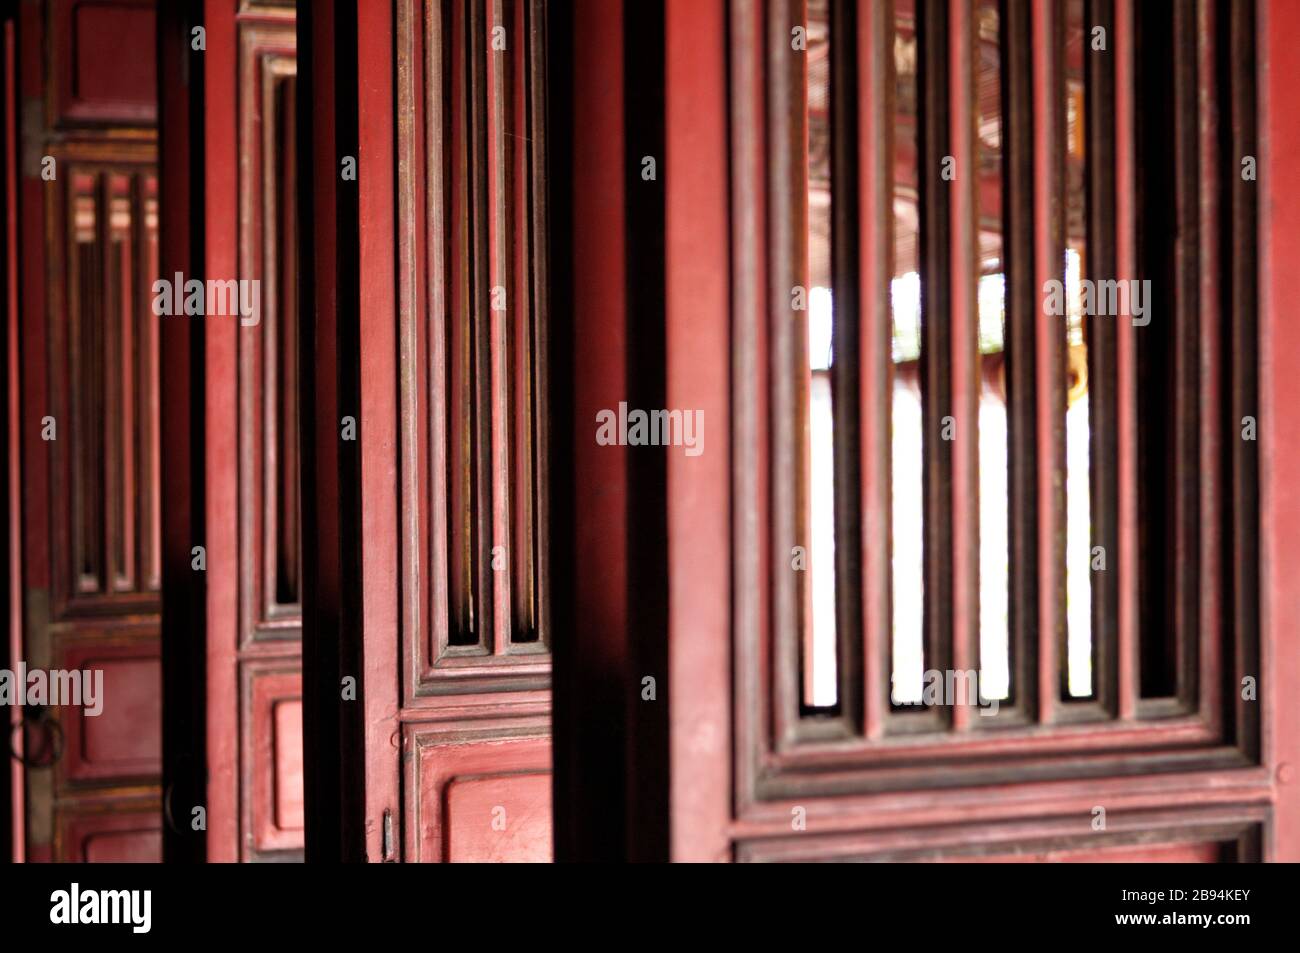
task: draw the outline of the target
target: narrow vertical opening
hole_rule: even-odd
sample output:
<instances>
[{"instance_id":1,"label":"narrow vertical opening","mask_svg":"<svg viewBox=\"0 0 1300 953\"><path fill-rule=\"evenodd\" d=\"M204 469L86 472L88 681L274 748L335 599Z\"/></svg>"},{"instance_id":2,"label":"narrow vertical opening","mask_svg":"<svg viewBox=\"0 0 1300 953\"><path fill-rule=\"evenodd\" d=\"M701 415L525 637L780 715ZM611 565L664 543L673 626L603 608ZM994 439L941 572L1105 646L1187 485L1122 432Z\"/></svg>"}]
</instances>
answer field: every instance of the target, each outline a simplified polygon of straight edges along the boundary
<instances>
[{"instance_id":1,"label":"narrow vertical opening","mask_svg":"<svg viewBox=\"0 0 1300 953\"><path fill-rule=\"evenodd\" d=\"M299 410L296 193L294 175L296 168L296 79L291 74L278 80L275 87L275 115L277 124L275 150L276 237L274 247L279 250L276 260L275 344L276 382L275 400L277 456L276 476L275 603L290 606L300 602L301 541L300 536L300 479L298 447Z\"/></svg>"},{"instance_id":2,"label":"narrow vertical opening","mask_svg":"<svg viewBox=\"0 0 1300 953\"><path fill-rule=\"evenodd\" d=\"M890 297L891 319L891 359L893 374L891 420L891 582L892 626L891 651L891 702L898 706L921 702L926 655L924 634L925 568L924 442L921 386L922 320L920 261L918 126L918 41L916 25L916 0L895 0L893 57L894 79L893 153L894 203L893 262Z\"/></svg>"},{"instance_id":3,"label":"narrow vertical opening","mask_svg":"<svg viewBox=\"0 0 1300 953\"><path fill-rule=\"evenodd\" d=\"M978 389L979 545L979 693L984 700L1008 700L1012 694L1012 676L1009 620L1008 423L1005 378L1005 334L1006 292L1003 223L1003 95L1000 0L979 0L975 10L976 201L979 278L977 288L978 338L980 378Z\"/></svg>"},{"instance_id":4,"label":"narrow vertical opening","mask_svg":"<svg viewBox=\"0 0 1300 953\"><path fill-rule=\"evenodd\" d=\"M1065 10L1064 83L1065 149L1065 244L1064 285L1066 304L1063 333L1066 339L1065 477L1066 521L1066 695L1074 699L1093 696L1092 575L1095 567L1104 572L1105 551L1093 552L1091 527L1090 414L1087 316L1095 311L1095 296L1085 290L1084 278L1094 282L1097 276L1091 256L1088 229L1088 174L1087 100L1084 63L1089 53L1089 32L1085 19L1085 0L1068 0Z\"/></svg>"},{"instance_id":5,"label":"narrow vertical opening","mask_svg":"<svg viewBox=\"0 0 1300 953\"><path fill-rule=\"evenodd\" d=\"M1196 142L1197 117L1195 23L1189 7L1162 0L1136 5L1137 85L1137 241L1139 292L1144 312L1133 317L1137 359L1137 426L1139 541L1139 689L1141 698L1167 698L1186 693L1194 676L1197 625L1198 471L1198 344L1196 287L1197 209Z\"/></svg>"},{"instance_id":6,"label":"narrow vertical opening","mask_svg":"<svg viewBox=\"0 0 1300 953\"><path fill-rule=\"evenodd\" d=\"M829 710L838 703L838 664L837 657L835 421L833 381L835 318L832 284L831 64L830 22L828 0L808 0L806 67L803 100L806 111L804 154L806 165L808 292L806 313L806 369L808 452L805 466L810 584L802 664L804 706Z\"/></svg>"}]
</instances>

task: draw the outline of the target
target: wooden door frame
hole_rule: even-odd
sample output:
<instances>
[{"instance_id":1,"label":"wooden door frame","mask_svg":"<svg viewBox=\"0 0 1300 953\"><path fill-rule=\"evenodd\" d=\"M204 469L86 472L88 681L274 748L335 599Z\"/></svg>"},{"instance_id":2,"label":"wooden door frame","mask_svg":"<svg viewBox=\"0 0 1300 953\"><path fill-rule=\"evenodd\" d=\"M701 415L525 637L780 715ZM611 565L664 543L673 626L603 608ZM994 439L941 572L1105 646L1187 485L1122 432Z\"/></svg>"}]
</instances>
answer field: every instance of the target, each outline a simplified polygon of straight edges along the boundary
<instances>
[{"instance_id":1,"label":"wooden door frame","mask_svg":"<svg viewBox=\"0 0 1300 953\"><path fill-rule=\"evenodd\" d=\"M667 0L666 7L666 360L667 406L705 408L711 451L697 460L668 455L668 691L671 729L669 798L665 806L673 860L736 860L736 841L780 833L785 799L762 817L739 820L734 803L731 696L759 686L734 683L733 638L733 520L750 518L734 509L729 460L724 450L743 407L729 407L733 359L729 323L701 317L737 313L731 296L749 292L756 276L734 275L731 254L733 203L753 202L730 181L730 89L751 77L727 74L729 31L726 4ZM1153 822L1168 795L1211 818L1252 818L1264 827L1263 859L1300 860L1300 800L1293 793L1300 769L1300 722L1287 716L1289 687L1300 675L1300 646L1292 624L1300 608L1300 492L1300 418L1285 417L1300 405L1300 380L1283 362L1300 351L1300 325L1289 319L1289 305L1300 298L1300 273L1288 264L1300 251L1300 199L1284 190L1300 148L1300 126L1286 106L1300 63L1288 40L1300 26L1300 8L1279 0L1260 0L1256 22L1260 167L1259 189L1260 466L1262 703L1265 729L1260 765L1234 771L1214 790L1196 786L1196 778L1169 776L1139 792L1121 778L1003 786L1007 798L1040 812L1088 810L1099 794L1137 809L1133 824ZM626 384L602 377L630 355L618 329L618 293L598 315L583 306L620 268L622 223L608 213L625 207L616 184L604 193L598 171L579 176L581 150L599 148L601 138L620 132L619 118L602 111L574 128L574 236L575 341L601 341L597 354L575 349L574 459L579 476L616 464L616 455L584 460L584 429L602 395L582 396L602 381L605 399ZM621 787L632 788L652 773L628 733L595 737L573 716L574 693L594 694L627 674L593 669L585 652L626 663L627 649L613 633L579 632L557 661L556 750L557 848L566 845L564 801L574 816L594 809L576 765L625 764ZM972 821L1004 816L959 794L926 806L899 796L856 797L821 814L819 829L839 837L862 825L932 825L959 816ZM617 566L627 533L594 533L596 517L574 512L574 566ZM622 73L608 46L574 44L574 76L591 60L603 81L574 89L574 116L580 120L592 86L616 90ZM594 591L577 582L572 619L598 619L601 603L622 591L616 582ZM627 502L627 478L615 472L610 488L613 527ZM584 231L601 254L581 254ZM580 204L598 195L603 215ZM602 817L598 825L613 833L617 821ZM1179 823L1173 809L1160 817Z\"/></svg>"},{"instance_id":2,"label":"wooden door frame","mask_svg":"<svg viewBox=\"0 0 1300 953\"><path fill-rule=\"evenodd\" d=\"M238 468L237 322L202 319L205 363L203 379L204 441L207 464L204 498L204 544L206 552L206 666L207 861L232 862L239 860L239 730L234 700L239 697L236 650L239 619ZM236 0L205 0L204 23L206 38L204 124L205 158L204 199L204 279L238 278L239 221L230 211L238 207L237 41Z\"/></svg>"},{"instance_id":3,"label":"wooden door frame","mask_svg":"<svg viewBox=\"0 0 1300 953\"><path fill-rule=\"evenodd\" d=\"M17 223L18 144L17 140L17 19L9 1L0 5L0 207L5 213L0 225L0 304L5 314L3 340L0 345L0 392L3 396L6 462L0 477L0 547L0 617L6 626L4 638L0 638L0 668L12 670L21 653L21 538L18 531L21 522L20 421L18 406L19 381L17 283L18 268ZM6 732L0 755L5 762L0 771L0 861L23 859L24 825L23 772L13 756L14 730L21 716L17 708L0 716L0 729Z\"/></svg>"},{"instance_id":4,"label":"wooden door frame","mask_svg":"<svg viewBox=\"0 0 1300 953\"><path fill-rule=\"evenodd\" d=\"M163 856L165 862L202 862L206 857L206 828L194 828L193 807L206 805L206 574L193 570L192 548L203 543L205 471L202 325L184 317L160 318L160 405L161 475L166 490L162 502L163 820ZM157 49L159 85L159 256L162 275L180 273L200 277L204 274L204 83L203 52L192 50L192 30L203 24L202 0L180 0L158 5Z\"/></svg>"},{"instance_id":5,"label":"wooden door frame","mask_svg":"<svg viewBox=\"0 0 1300 953\"><path fill-rule=\"evenodd\" d=\"M1265 679L1260 696L1265 707L1264 760L1273 783L1273 860L1300 862L1300 717L1296 716L1294 692L1300 681L1300 642L1294 622L1300 615L1300 451L1300 379L1291 363L1300 352L1300 323L1295 318L1295 303L1300 300L1300 270L1294 266L1300 251L1300 198L1289 184L1300 171L1300 125L1294 109L1294 92L1300 73L1300 52L1290 40L1300 29L1300 5L1281 0L1260 0L1257 16L1259 98L1259 140L1260 342L1260 430L1261 625Z\"/></svg>"}]
</instances>

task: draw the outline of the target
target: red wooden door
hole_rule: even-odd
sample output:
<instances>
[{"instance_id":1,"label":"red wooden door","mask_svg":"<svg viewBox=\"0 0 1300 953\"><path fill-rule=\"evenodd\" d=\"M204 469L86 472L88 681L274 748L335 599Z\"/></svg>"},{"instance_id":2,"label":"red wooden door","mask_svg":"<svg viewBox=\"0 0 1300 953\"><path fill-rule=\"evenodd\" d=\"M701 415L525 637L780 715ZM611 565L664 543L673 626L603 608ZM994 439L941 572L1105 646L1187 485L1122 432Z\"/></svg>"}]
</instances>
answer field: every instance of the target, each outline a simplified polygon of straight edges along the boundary
<instances>
[{"instance_id":1,"label":"red wooden door","mask_svg":"<svg viewBox=\"0 0 1300 953\"><path fill-rule=\"evenodd\" d=\"M310 15L312 101L330 106L312 111L314 383L323 412L312 436L317 469L312 504L328 518L320 524L322 557L314 573L323 624L338 625L339 652L309 656L308 713L340 727L339 751L323 751L320 790L320 804L337 793L345 815L342 854L377 861L542 860L551 855L549 710L550 618L547 391L548 328L546 131L546 4L533 0L460 4L402 0L396 4L314 5ZM352 699L340 693L350 678L359 689ZM347 777L364 782L360 793L348 792Z\"/></svg>"},{"instance_id":2,"label":"red wooden door","mask_svg":"<svg viewBox=\"0 0 1300 953\"><path fill-rule=\"evenodd\" d=\"M216 861L301 859L304 840L303 794L301 469L299 465L299 410L296 185L296 33L293 3L269 3L250 9L231 0L213 0L205 6L205 162L206 280L236 280L255 313L206 313L201 319L205 336L205 414L207 626L207 859Z\"/></svg>"},{"instance_id":3,"label":"red wooden door","mask_svg":"<svg viewBox=\"0 0 1300 953\"><path fill-rule=\"evenodd\" d=\"M612 762L629 765L606 834L663 823L662 856L706 860L934 859L1285 860L1300 853L1291 775L1299 739L1284 700L1300 651L1281 620L1295 588L1287 582L1291 408L1277 367L1288 339L1280 261L1298 237L1290 202L1266 183L1283 180L1289 136L1273 88L1286 3L849 3L770 0L706 4L669 1L664 22L665 404L709 421L706 453L667 449L667 657L658 670L630 620L638 610L578 583L575 617L610 618L630 634L600 669L562 653L559 690L630 698L626 724L667 723L662 751L631 729L615 739L592 737L577 705L557 708L558 788L578 793L557 814L557 844L578 858L598 801L583 794L583 778ZM597 412L623 398L638 361L619 318L633 306L612 270L637 265L621 246L630 187L595 174L575 185L574 211L600 239L574 238L574 287L611 289L612 309L575 308L576 441ZM574 512L576 565L611 566L626 587L631 535L601 533L597 513ZM626 88L628 64L608 48L580 42L590 21L574 19L574 74L603 90ZM1148 307L1104 312L1093 298L1056 310L1051 295L1149 279ZM615 457L600 479L633 513L640 505ZM666 685L666 715L634 700L646 674ZM573 131L577 155L597 155L608 127ZM574 633L580 653L602 649L602 633ZM637 798L665 774L666 802ZM1075 407L1087 408L1080 457ZM612 217L592 215L591 201L614 204ZM974 693L951 689L968 672Z\"/></svg>"},{"instance_id":4,"label":"red wooden door","mask_svg":"<svg viewBox=\"0 0 1300 953\"><path fill-rule=\"evenodd\" d=\"M22 111L9 119L24 134L15 230L21 238L18 308L10 311L10 343L22 342L13 369L19 387L6 396L20 435L21 479L13 483L13 512L22 512L13 590L21 595L21 610L13 615L15 655L32 670L86 672L101 685L100 706L25 707L22 738L24 830L19 855L35 861L160 860L159 786L161 738L159 627L160 535L158 328L150 308L152 283L158 272L158 189L155 150L154 5L147 0L90 6L61 1L23 6L17 25L21 95L7 104Z\"/></svg>"}]
</instances>

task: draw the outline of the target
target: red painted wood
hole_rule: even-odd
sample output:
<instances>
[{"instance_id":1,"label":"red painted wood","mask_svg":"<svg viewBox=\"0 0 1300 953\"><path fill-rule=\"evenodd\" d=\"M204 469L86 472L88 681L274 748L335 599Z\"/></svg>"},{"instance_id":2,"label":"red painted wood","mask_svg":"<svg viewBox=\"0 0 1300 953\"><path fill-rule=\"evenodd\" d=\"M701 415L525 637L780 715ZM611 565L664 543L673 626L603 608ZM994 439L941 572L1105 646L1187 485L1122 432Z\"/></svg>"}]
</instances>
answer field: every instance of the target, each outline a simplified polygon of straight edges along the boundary
<instances>
[{"instance_id":1,"label":"red painted wood","mask_svg":"<svg viewBox=\"0 0 1300 953\"><path fill-rule=\"evenodd\" d=\"M1300 52L1290 40L1300 29L1300 6L1283 0L1261 0L1257 19L1260 89L1260 138L1261 340L1260 417L1261 481L1263 678L1260 699L1265 708L1265 755L1275 798L1271 860L1300 862L1300 719L1295 716L1295 686L1300 683L1300 643L1293 623L1300 613L1300 451L1300 379L1291 362L1300 351L1300 323L1295 320L1295 302L1300 301L1300 271L1294 264L1300 253L1300 197L1291 186L1300 160L1300 127L1294 107L1295 91L1300 80Z\"/></svg>"},{"instance_id":2,"label":"red painted wood","mask_svg":"<svg viewBox=\"0 0 1300 953\"><path fill-rule=\"evenodd\" d=\"M1214 863L1223 860L1224 849L1222 845L1212 842L1166 845L1151 847L1122 847L1075 851L1043 851L1031 853L995 855L976 858L952 858L959 862L990 863L1181 863Z\"/></svg>"},{"instance_id":3,"label":"red painted wood","mask_svg":"<svg viewBox=\"0 0 1300 953\"><path fill-rule=\"evenodd\" d=\"M158 862L162 853L161 815L155 803L137 803L133 805L88 805L86 810L69 817L58 833L59 850L57 856L60 861L100 863L135 863Z\"/></svg>"},{"instance_id":4,"label":"red painted wood","mask_svg":"<svg viewBox=\"0 0 1300 953\"><path fill-rule=\"evenodd\" d=\"M977 283L980 253L976 221L976 175L959 175L950 189L952 411L959 437L952 450L953 583L952 644L951 659L955 671L979 669L979 403L980 359L978 349L978 314ZM949 145L957 169L977 169L975 129L976 117L974 39L977 30L972 3L957 3L949 7ZM952 710L952 727L958 733L970 730L972 718L980 718L972 705L955 705Z\"/></svg>"},{"instance_id":5,"label":"red painted wood","mask_svg":"<svg viewBox=\"0 0 1300 953\"><path fill-rule=\"evenodd\" d=\"M361 588L364 643L362 676L365 708L364 748L366 857L373 861L396 860L400 841L399 756L402 746L399 719L398 657L400 553L398 512L398 353L396 335L394 144L397 130L393 110L392 8L387 3L357 5L358 127L359 258L360 280L361 401L358 434L360 440L363 556ZM391 837L385 845L386 818Z\"/></svg>"},{"instance_id":6,"label":"red painted wood","mask_svg":"<svg viewBox=\"0 0 1300 953\"><path fill-rule=\"evenodd\" d=\"M6 620L9 658L18 659L22 656L23 580L21 447L23 430L20 412L20 327L18 245L19 227L18 204L19 188L17 138L18 119L15 21L6 17L3 24L4 62L3 121L5 125L5 153L1 160L6 181L5 194L13 199L7 203L3 225L6 231L6 257L2 265L6 270L5 322L7 375L5 414L8 429L7 454L8 498L2 502L8 508L9 612ZM2 821L12 826L11 857L17 863L25 855L25 777L20 762L15 757L10 763L11 817ZM21 713L15 706L3 721L9 738L18 738L13 744L14 754L22 756L21 732L14 732L21 723Z\"/></svg>"},{"instance_id":7,"label":"red painted wood","mask_svg":"<svg viewBox=\"0 0 1300 953\"><path fill-rule=\"evenodd\" d=\"M446 842L446 860L453 862L549 862L552 857L551 832L551 779L549 770L536 773L454 780L446 787L445 800L447 817Z\"/></svg>"},{"instance_id":8,"label":"red painted wood","mask_svg":"<svg viewBox=\"0 0 1300 953\"><path fill-rule=\"evenodd\" d=\"M720 318L730 312L728 220L726 4L718 0L669 0L666 6L666 46L665 135L667 407L704 414L704 453L690 458L675 448L668 449L669 665L671 745L682 754L673 767L670 795L676 820L671 829L671 855L674 860L723 860L728 854L723 832L729 808L729 682L726 676L729 651L730 603L730 346L728 322ZM719 316L702 322L701 315Z\"/></svg>"},{"instance_id":9,"label":"red painted wood","mask_svg":"<svg viewBox=\"0 0 1300 953\"><path fill-rule=\"evenodd\" d=\"M102 672L102 712L96 716L87 715L84 708L68 708L62 721L67 743L58 769L68 781L103 781L115 778L147 778L161 773L160 741L162 728L161 667L156 640L137 640L115 644L83 643L71 647L61 656L60 667L69 670Z\"/></svg>"},{"instance_id":10,"label":"red painted wood","mask_svg":"<svg viewBox=\"0 0 1300 953\"><path fill-rule=\"evenodd\" d=\"M215 0L204 8L208 47L205 55L207 280L260 281L260 311L255 325L228 314L206 315L206 400L205 433L207 580L208 859L213 860L298 859L305 843L302 821L301 610L298 594L278 594L279 548L285 544L296 561L297 538L281 540L279 498L297 499L296 428L290 453L280 428L294 425L279 419L282 390L298 390L291 373L297 359L295 297L285 278L296 264L292 242L283 239L295 200L296 165L286 137L296 134L291 78L296 75L294 19L290 10L276 7L248 10ZM298 729L289 732L285 712L297 713ZM284 513L289 527L296 526L296 513Z\"/></svg>"},{"instance_id":11,"label":"red painted wood","mask_svg":"<svg viewBox=\"0 0 1300 953\"><path fill-rule=\"evenodd\" d=\"M154 123L157 113L154 0L101 0L92 4L75 0L54 0L49 5L52 30L50 51L57 123L97 122Z\"/></svg>"},{"instance_id":12,"label":"red painted wood","mask_svg":"<svg viewBox=\"0 0 1300 953\"><path fill-rule=\"evenodd\" d=\"M859 205L859 306L862 324L858 360L860 379L859 417L861 424L862 519L868 528L862 534L864 736L872 740L882 738L889 713L888 693L882 690L882 660L888 658L892 599L889 568L891 549L887 528L891 520L889 456L879 451L890 439L893 375L890 367L877 354L893 331L887 327L893 274L885 252L893 245L893 229L879 227L894 216L894 188L891 176L894 112L887 99L871 95L858 96ZM859 51L857 84L861 90L883 89L887 73L877 50L892 48L894 8L883 4L859 11L857 40Z\"/></svg>"},{"instance_id":13,"label":"red painted wood","mask_svg":"<svg viewBox=\"0 0 1300 953\"><path fill-rule=\"evenodd\" d=\"M448 732L418 726L413 730L411 774L408 795L418 802L414 812L420 821L408 859L421 862L456 861L499 861L526 862L551 860L550 741L545 738L505 740L479 739L468 743Z\"/></svg>"},{"instance_id":14,"label":"red painted wood","mask_svg":"<svg viewBox=\"0 0 1300 953\"><path fill-rule=\"evenodd\" d=\"M137 76L134 65L112 79L95 78L105 63L77 66L87 104L96 92L105 94L94 126L66 135L76 110L60 112L60 90L72 36L55 34L63 4L25 4L19 12L21 96L11 101L5 122L24 135L21 198L10 226L22 236L17 287L8 333L22 350L7 411L21 439L10 466L20 467L14 489L24 517L17 551L22 570L10 635L19 657L35 667L99 670L104 674L103 714L92 718L83 707L64 707L51 713L65 735L62 756L52 768L26 773L22 856L32 861L66 857L60 841L70 820L85 812L158 811L161 734L156 560L158 551L156 351L145 295L153 277L157 226L155 148L145 109L116 109L126 100L153 110L153 3L135 1L97 5L95 37L83 36L80 51L88 56L116 36L144 66ZM135 845L157 860L157 831ZM41 156L56 159L57 179L43 179ZM41 439L46 416L56 418L57 440Z\"/></svg>"},{"instance_id":15,"label":"red painted wood","mask_svg":"<svg viewBox=\"0 0 1300 953\"><path fill-rule=\"evenodd\" d=\"M844 743L774 748L764 693L770 683L770 646L761 609L728 623L731 600L756 582L739 569L740 553L717 548L718 516L725 512L735 521L764 520L765 484L743 471L711 483L697 461L676 461L669 455L670 648L674 713L671 761L674 793L669 807L675 855L784 859L905 853L931 843L939 859L953 852L943 841L976 843L983 859L1200 861L1252 858L1259 843L1268 855L1294 849L1294 828L1265 826L1271 810L1296 821L1286 795L1300 734L1278 707L1267 709L1273 750L1261 767L1222 730L1222 721L1213 712L1137 723L1054 725L1060 709L1055 636L1045 639L1039 678L1044 725L1030 725L960 742L971 763L939 768L959 747L950 739L863 747L861 759ZM758 380L771 342L755 334L759 355L738 354L734 371L728 357L738 329L763 325L763 265L737 257L769 219L752 183L764 181L765 154L737 152L748 128L763 121L762 78L733 65L763 61L734 55L728 83L716 68L717 51L737 42L763 47L763 22L733 5L730 23L719 26L710 11L689 23L668 4L667 147L667 376L671 407L728 398L710 384L751 371ZM1055 185L1054 132L1038 141L1035 152L1040 182L1036 198L1035 281L1055 274L1059 237L1052 197ZM1125 92L1119 104L1119 275L1135 267L1132 98ZM1036 127L1052 129L1060 97L1054 97L1047 58L1056 10L1036 3ZM1059 450L1059 369L1047 362L1060 348L1041 333L1038 393L1041 444ZM1270 618L1266 679L1297 677L1297 646L1284 643L1282 620L1296 614L1285 610ZM1136 713L1135 589L1127 590L1121 704L1128 715ZM1300 345L1287 337L1281 304L1300 293L1274 276L1275 303L1265 354L1288 354ZM1282 261L1300 239L1300 207L1275 204L1272 237ZM725 440L729 425L741 431L750 407L738 406L709 434L711 451L720 435L732 449L728 472L739 458L764 460L766 448L755 454L748 441ZM875 152L865 147L862 174L863 222L879 207ZM1134 355L1132 338L1121 338L1121 397L1132 414ZM1061 574L1054 555L1059 511L1041 529L1046 581ZM1300 505L1275 475L1266 485L1279 496L1265 515L1265 525ZM1293 384L1273 378L1267 392L1279 408L1300 406ZM1059 462L1053 449L1037 473L1044 499L1050 499ZM1280 436L1266 447L1273 468L1300 466L1279 448L1299 443ZM1131 36L1118 46L1120 90L1132 84ZM740 753L733 780L705 754L733 748ZM733 184L729 197L708 157L725 148ZM1274 576L1268 593L1287 604L1297 601L1285 571ZM583 149L595 146L578 136L578 181L600 187L599 170L582 166ZM739 720L731 726L711 703L724 691L734 696ZM1062 606L1045 597L1039 622L1045 631L1056 632ZM731 333L724 336L697 316L731 308ZM1130 491L1122 504L1128 551L1134 547L1135 498ZM1169 752L1151 771L1117 771L1116 764L1136 766L1149 750ZM1267 553L1299 558L1278 539L1300 537L1298 525L1278 531ZM1107 807L1108 835L1095 837L1087 822L1095 805ZM714 566L696 557L704 553L732 564L728 577L705 585ZM878 141L879 116L860 112L864 143ZM792 812L803 809L813 838L791 835ZM578 345L578 371L610 372ZM879 25L862 4L859 28L865 41ZM693 144L691 167L671 160L683 141ZM864 282L864 316L874 304L880 285ZM733 213L728 248L713 229ZM574 215L584 221L596 213L579 194ZM864 781L868 772L898 788L872 790ZM579 553L609 553L591 540L580 539ZM735 660L715 650L729 638L738 647ZM1131 25L1132 6L1120 0L1119 23ZM1286 50L1287 81L1294 83L1296 56ZM629 784L645 761L632 751ZM579 455L584 412L579 402L576 420ZM1128 488L1134 486L1136 459L1128 457ZM981 779L974 764L999 766ZM866 230L863 249L875 249L873 234ZM559 735L562 747L573 743L567 727ZM967 785L954 785L958 772L970 773ZM1280 148L1296 152L1290 131ZM815 788L808 780L821 772L826 784ZM879 256L867 254L862 271L867 272ZM721 618L724 635L706 635ZM1134 432L1130 419L1122 432L1130 443ZM608 346L617 346L616 331L606 331ZM610 242L618 230L600 222ZM582 382L577 395L590 394L593 384ZM1278 215L1293 228L1278 229ZM954 257L958 272L964 248Z\"/></svg>"},{"instance_id":16,"label":"red painted wood","mask_svg":"<svg viewBox=\"0 0 1300 953\"><path fill-rule=\"evenodd\" d=\"M1115 51L1116 63L1115 102L1116 124L1116 261L1119 278L1137 277L1136 225L1135 110L1134 96L1135 70L1134 14L1131 0L1115 0ZM1136 393L1136 350L1135 329L1128 320L1118 323L1117 359L1119 526L1119 565L1136 565L1138 554L1138 514ZM1136 573L1122 573L1119 580L1118 659L1118 715L1122 720L1135 717L1138 704L1138 582Z\"/></svg>"},{"instance_id":17,"label":"red painted wood","mask_svg":"<svg viewBox=\"0 0 1300 953\"><path fill-rule=\"evenodd\" d=\"M240 859L239 826L238 667L237 663L239 578L238 531L238 466L237 321L204 320L206 358L205 379L205 442L207 481L205 489L207 584L207 751L208 771L207 812L209 861L231 862ZM235 0L206 0L204 21L207 47L204 55L206 108L205 117L206 168L205 203L207 279L238 279L238 209L237 42Z\"/></svg>"},{"instance_id":18,"label":"red painted wood","mask_svg":"<svg viewBox=\"0 0 1300 953\"><path fill-rule=\"evenodd\" d=\"M1057 323L1042 318L1049 313L1044 289L1035 341L1037 416L1039 609L1038 628L1038 720L1048 725L1055 720L1060 703L1060 653L1064 620L1064 483L1057 476L1064 471L1064 443L1063 336ZM1064 250L1063 214L1058 203L1063 190L1063 132L1061 83L1054 79L1057 71L1055 34L1065 11L1055 0L1033 0L1034 243L1034 287L1046 289L1046 282L1061 279Z\"/></svg>"},{"instance_id":19,"label":"red painted wood","mask_svg":"<svg viewBox=\"0 0 1300 953\"><path fill-rule=\"evenodd\" d=\"M254 850L261 852L302 848L304 836L302 702L301 676L295 665L279 662L251 667L245 677L250 686L244 743L252 750L243 770L250 773L249 804L246 809L247 823Z\"/></svg>"}]
</instances>

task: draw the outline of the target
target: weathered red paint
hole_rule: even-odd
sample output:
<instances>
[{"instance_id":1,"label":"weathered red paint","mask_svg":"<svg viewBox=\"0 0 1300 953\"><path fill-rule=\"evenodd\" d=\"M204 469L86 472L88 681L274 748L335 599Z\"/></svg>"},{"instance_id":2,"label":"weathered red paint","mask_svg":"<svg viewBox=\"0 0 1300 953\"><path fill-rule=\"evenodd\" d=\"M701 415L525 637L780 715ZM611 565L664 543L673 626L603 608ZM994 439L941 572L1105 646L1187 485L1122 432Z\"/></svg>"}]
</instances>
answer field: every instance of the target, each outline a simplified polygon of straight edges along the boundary
<instances>
[{"instance_id":1,"label":"weathered red paint","mask_svg":"<svg viewBox=\"0 0 1300 953\"><path fill-rule=\"evenodd\" d=\"M1300 455L1300 377L1290 362L1300 351L1300 323L1295 320L1295 303L1300 300L1300 270L1294 266L1300 254L1300 197L1292 186L1300 159L1300 127L1294 107L1294 94L1300 78L1300 52L1293 40L1300 30L1300 5L1284 0L1262 0L1257 12L1260 91L1260 128L1261 356L1259 439L1261 452L1262 609L1263 673L1260 697L1265 709L1264 749L1274 807L1272 860L1300 862L1300 719L1295 716L1295 686L1300 683L1300 639L1296 638L1295 620L1300 617Z\"/></svg>"},{"instance_id":2,"label":"weathered red paint","mask_svg":"<svg viewBox=\"0 0 1300 953\"><path fill-rule=\"evenodd\" d=\"M393 106L392 5L360 3L357 9L358 115L360 151L358 157L360 276L361 404L357 430L360 443L363 553L362 572L363 677L365 705L365 820L367 857L373 861L396 859L400 818L399 769L400 738L398 653L400 556L398 511L398 353L396 333L394 145L396 134ZM391 825L392 839L385 838L385 824Z\"/></svg>"},{"instance_id":3,"label":"weathered red paint","mask_svg":"<svg viewBox=\"0 0 1300 953\"><path fill-rule=\"evenodd\" d=\"M208 773L207 812L209 861L233 862L239 858L239 807L238 668L236 658L239 619L238 474L237 321L204 319L206 352L205 409L207 480L205 503L208 610L207 615ZM207 279L238 279L238 217L231 212L238 207L236 0L207 0L205 8L206 51L204 55L206 108L205 119L206 165L205 203Z\"/></svg>"},{"instance_id":4,"label":"weathered red paint","mask_svg":"<svg viewBox=\"0 0 1300 953\"><path fill-rule=\"evenodd\" d=\"M688 413L702 410L707 438L703 454L690 458L677 448L668 448L669 663L671 799L670 857L682 861L727 860L728 846L724 833L729 807L731 726L727 672L730 650L730 374L730 290L727 146L726 4L720 1L670 0L666 6L666 264L667 406Z\"/></svg>"}]
</instances>

